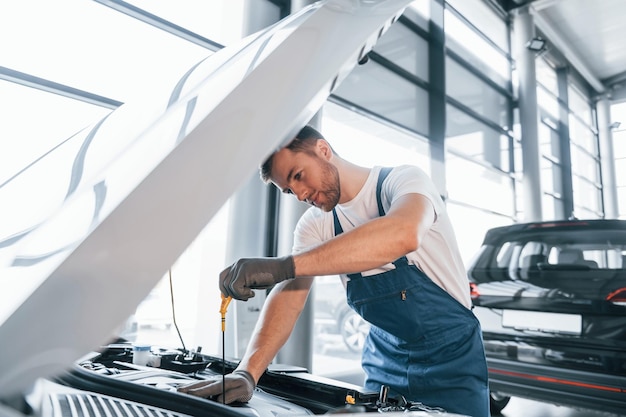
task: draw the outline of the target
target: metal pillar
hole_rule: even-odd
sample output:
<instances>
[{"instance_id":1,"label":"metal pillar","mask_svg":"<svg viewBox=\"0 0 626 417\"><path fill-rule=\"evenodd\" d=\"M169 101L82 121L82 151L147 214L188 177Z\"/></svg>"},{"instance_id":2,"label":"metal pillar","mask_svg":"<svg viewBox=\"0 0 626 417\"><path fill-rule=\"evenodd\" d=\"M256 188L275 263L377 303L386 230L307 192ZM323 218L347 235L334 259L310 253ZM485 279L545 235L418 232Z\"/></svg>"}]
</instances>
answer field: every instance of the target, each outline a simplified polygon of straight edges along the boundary
<instances>
[{"instance_id":1,"label":"metal pillar","mask_svg":"<svg viewBox=\"0 0 626 417\"><path fill-rule=\"evenodd\" d=\"M447 195L445 160L446 107L445 64L444 0L431 0L431 17L429 23L429 31L431 38L428 49L429 75L430 86L429 97L429 143L431 162L431 170L430 175L441 196L445 199Z\"/></svg>"},{"instance_id":2,"label":"metal pillar","mask_svg":"<svg viewBox=\"0 0 626 417\"><path fill-rule=\"evenodd\" d=\"M559 127L558 131L559 139L559 157L561 164L561 179L563 208L563 212L560 218L565 219L569 218L574 215L574 207L573 186L571 156L569 120L569 101L568 76L569 68L556 69L559 98L566 106L559 106Z\"/></svg>"},{"instance_id":3,"label":"metal pillar","mask_svg":"<svg viewBox=\"0 0 626 417\"><path fill-rule=\"evenodd\" d=\"M542 220L542 194L540 168L540 152L538 138L538 127L539 119L537 105L535 54L526 47L527 42L534 37L534 30L533 17L529 12L528 6L517 9L514 19L515 30L514 45L516 65L519 78L519 109L522 139L521 138L523 167L522 198L524 207L523 212L525 221L535 221Z\"/></svg>"},{"instance_id":4,"label":"metal pillar","mask_svg":"<svg viewBox=\"0 0 626 417\"><path fill-rule=\"evenodd\" d=\"M313 363L314 317L314 308L313 304L314 296L313 290L289 338L274 360L278 363L304 367L311 372ZM278 253L282 255L290 253L293 245L293 231L299 219L309 206L290 196L282 195L280 199L281 214L279 222ZM309 0L291 0L291 13L296 12L316 1ZM321 131L321 111L308 123L313 127Z\"/></svg>"},{"instance_id":5,"label":"metal pillar","mask_svg":"<svg viewBox=\"0 0 626 417\"><path fill-rule=\"evenodd\" d=\"M282 364L286 364L303 367L310 371L312 370L313 361L314 319L314 293L312 291L302 312L288 340L275 357L275 362ZM280 254L290 254L293 243L293 231L300 217L309 207L291 196L282 196L280 204L281 208L281 213L279 229L280 233L278 249Z\"/></svg>"},{"instance_id":6,"label":"metal pillar","mask_svg":"<svg viewBox=\"0 0 626 417\"><path fill-rule=\"evenodd\" d=\"M619 216L619 212L617 192L617 183L616 179L612 132L610 128L611 121L610 116L610 101L605 95L597 101L596 107L598 127L600 161L603 192L604 217L610 219L617 219Z\"/></svg>"}]
</instances>

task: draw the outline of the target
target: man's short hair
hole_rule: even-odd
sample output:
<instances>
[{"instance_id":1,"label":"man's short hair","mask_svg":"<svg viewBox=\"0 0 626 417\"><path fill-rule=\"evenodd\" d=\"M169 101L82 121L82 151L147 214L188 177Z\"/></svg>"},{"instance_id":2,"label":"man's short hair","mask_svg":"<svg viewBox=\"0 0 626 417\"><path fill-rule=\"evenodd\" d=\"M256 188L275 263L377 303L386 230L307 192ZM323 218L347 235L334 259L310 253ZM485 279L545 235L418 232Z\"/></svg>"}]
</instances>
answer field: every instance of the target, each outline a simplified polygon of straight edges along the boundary
<instances>
[{"instance_id":1,"label":"man's short hair","mask_svg":"<svg viewBox=\"0 0 626 417\"><path fill-rule=\"evenodd\" d=\"M322 134L310 125L305 125L299 132L293 140L286 146L284 148L294 152L304 152L314 154L314 150L313 149L318 139L324 139ZM260 175L262 180L267 184L270 180L272 171L273 159L276 152L274 152L263 162L260 168Z\"/></svg>"}]
</instances>

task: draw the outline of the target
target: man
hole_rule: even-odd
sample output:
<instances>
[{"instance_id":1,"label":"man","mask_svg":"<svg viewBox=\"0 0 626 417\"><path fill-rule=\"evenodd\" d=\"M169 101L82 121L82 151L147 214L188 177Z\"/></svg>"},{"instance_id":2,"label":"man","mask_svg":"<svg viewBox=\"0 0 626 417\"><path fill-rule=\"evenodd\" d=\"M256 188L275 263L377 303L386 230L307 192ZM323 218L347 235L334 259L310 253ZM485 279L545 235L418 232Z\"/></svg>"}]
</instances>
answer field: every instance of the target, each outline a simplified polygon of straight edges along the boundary
<instances>
[{"instance_id":1,"label":"man","mask_svg":"<svg viewBox=\"0 0 626 417\"><path fill-rule=\"evenodd\" d=\"M274 287L267 299L248 348L236 370L225 378L226 402L249 400L258 380L288 338L305 303L315 276L341 274L347 289L348 304L372 325L363 350L362 365L366 375L366 389L377 392L383 384L389 386L392 393L401 394L408 400L441 407L450 412L480 417L489 416L487 373L480 326L471 309L468 280L445 206L434 184L422 170L414 166L402 166L391 169L360 167L338 156L322 135L310 126L305 126L288 146L272 154L261 168L261 176L266 183L271 182L284 192L312 205L299 221L295 231L293 255L280 258L241 259L220 273L220 289L224 295L244 301L254 296L253 290ZM179 389L194 395L222 397L222 381L203 381Z\"/></svg>"}]
</instances>

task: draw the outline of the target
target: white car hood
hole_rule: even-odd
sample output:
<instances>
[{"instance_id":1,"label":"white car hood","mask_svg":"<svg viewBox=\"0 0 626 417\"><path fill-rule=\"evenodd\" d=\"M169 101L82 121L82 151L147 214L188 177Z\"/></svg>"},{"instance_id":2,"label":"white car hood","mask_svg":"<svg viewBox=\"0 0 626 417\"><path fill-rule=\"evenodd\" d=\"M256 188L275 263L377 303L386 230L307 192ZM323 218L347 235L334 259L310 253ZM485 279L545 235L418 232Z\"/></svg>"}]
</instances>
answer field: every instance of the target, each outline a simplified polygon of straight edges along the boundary
<instances>
[{"instance_id":1,"label":"white car hood","mask_svg":"<svg viewBox=\"0 0 626 417\"><path fill-rule=\"evenodd\" d=\"M49 377L69 367L78 358L101 345L130 314L232 194L255 173L259 164L272 152L288 142L321 107L330 94L400 14L411 0L328 0L313 5L263 31L223 49L191 69L172 91L144 102L125 104L95 125L72 138L75 164L79 164L65 184L47 184L46 171L55 167L43 163L33 165L0 189L0 200L23 205L33 201L40 192L60 189L61 196L42 218L25 223L22 219L2 219L16 225L12 232L0 237L0 401L8 401L25 393L38 377ZM89 151L108 156L90 163ZM55 150L45 160L53 163Z\"/></svg>"}]
</instances>

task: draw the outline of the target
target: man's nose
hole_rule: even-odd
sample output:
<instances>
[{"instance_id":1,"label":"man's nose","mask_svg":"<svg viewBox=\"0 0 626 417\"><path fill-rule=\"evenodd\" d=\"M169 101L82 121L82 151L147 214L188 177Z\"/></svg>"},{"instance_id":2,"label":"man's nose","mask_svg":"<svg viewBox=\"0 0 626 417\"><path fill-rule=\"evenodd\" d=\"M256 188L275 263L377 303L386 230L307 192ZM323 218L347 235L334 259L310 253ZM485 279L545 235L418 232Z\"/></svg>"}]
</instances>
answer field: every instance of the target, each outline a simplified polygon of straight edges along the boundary
<instances>
[{"instance_id":1,"label":"man's nose","mask_svg":"<svg viewBox=\"0 0 626 417\"><path fill-rule=\"evenodd\" d=\"M292 189L296 197L299 201L305 201L305 200L308 196L308 191L303 187L301 187L296 190L297 189Z\"/></svg>"}]
</instances>

